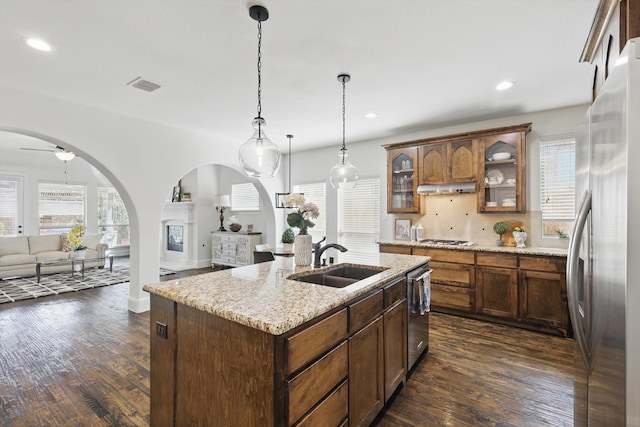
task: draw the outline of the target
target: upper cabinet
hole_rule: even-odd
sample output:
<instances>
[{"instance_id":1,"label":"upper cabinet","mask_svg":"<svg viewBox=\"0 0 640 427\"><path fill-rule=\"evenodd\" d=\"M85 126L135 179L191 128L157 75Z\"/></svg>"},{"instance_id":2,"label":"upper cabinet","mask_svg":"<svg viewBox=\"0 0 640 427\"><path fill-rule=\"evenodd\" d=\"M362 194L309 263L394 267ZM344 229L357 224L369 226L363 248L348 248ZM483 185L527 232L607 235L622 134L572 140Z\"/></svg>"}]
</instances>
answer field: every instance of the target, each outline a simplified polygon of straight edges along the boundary
<instances>
[{"instance_id":1,"label":"upper cabinet","mask_svg":"<svg viewBox=\"0 0 640 427\"><path fill-rule=\"evenodd\" d=\"M388 149L387 156L387 211L390 213L420 213L420 200L417 193L418 159L418 151L417 147L403 147L405 148Z\"/></svg>"},{"instance_id":2,"label":"upper cabinet","mask_svg":"<svg viewBox=\"0 0 640 427\"><path fill-rule=\"evenodd\" d=\"M640 37L640 0L600 0L596 9L590 30L587 37L580 59L581 62L588 62L594 65L593 70L592 90L593 100L597 95L604 82L613 68L623 48L630 39Z\"/></svg>"},{"instance_id":3,"label":"upper cabinet","mask_svg":"<svg viewBox=\"0 0 640 427\"><path fill-rule=\"evenodd\" d=\"M498 213L512 212L522 213L526 211L525 176L526 155L525 144L525 130L480 137L478 141L478 164L480 164L478 180L477 209L479 213L500 212Z\"/></svg>"},{"instance_id":4,"label":"upper cabinet","mask_svg":"<svg viewBox=\"0 0 640 427\"><path fill-rule=\"evenodd\" d=\"M445 184L461 182L472 182L476 180L476 166L475 141L471 139L430 144L420 146L419 149L421 166L420 171L420 185L437 184Z\"/></svg>"}]
</instances>

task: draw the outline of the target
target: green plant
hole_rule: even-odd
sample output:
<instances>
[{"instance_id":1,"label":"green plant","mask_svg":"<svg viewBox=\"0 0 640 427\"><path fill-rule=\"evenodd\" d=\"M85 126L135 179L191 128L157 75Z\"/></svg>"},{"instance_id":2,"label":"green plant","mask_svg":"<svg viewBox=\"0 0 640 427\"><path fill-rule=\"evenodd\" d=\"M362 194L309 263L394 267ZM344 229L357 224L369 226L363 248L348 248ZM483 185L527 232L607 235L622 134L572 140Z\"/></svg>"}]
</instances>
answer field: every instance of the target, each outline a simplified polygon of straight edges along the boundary
<instances>
[{"instance_id":1,"label":"green plant","mask_svg":"<svg viewBox=\"0 0 640 427\"><path fill-rule=\"evenodd\" d=\"M566 239L570 238L569 237L569 235L566 231L559 229L555 231L556 233L557 235L558 233L559 238Z\"/></svg>"},{"instance_id":2,"label":"green plant","mask_svg":"<svg viewBox=\"0 0 640 427\"><path fill-rule=\"evenodd\" d=\"M295 240L295 236L293 231L291 228L287 228L283 233L282 235L281 242L284 244L293 244Z\"/></svg>"},{"instance_id":3,"label":"green plant","mask_svg":"<svg viewBox=\"0 0 640 427\"><path fill-rule=\"evenodd\" d=\"M506 233L508 231L508 227L506 223L502 222L496 222L493 226L493 231L500 236L500 240L502 240L502 235Z\"/></svg>"}]
</instances>

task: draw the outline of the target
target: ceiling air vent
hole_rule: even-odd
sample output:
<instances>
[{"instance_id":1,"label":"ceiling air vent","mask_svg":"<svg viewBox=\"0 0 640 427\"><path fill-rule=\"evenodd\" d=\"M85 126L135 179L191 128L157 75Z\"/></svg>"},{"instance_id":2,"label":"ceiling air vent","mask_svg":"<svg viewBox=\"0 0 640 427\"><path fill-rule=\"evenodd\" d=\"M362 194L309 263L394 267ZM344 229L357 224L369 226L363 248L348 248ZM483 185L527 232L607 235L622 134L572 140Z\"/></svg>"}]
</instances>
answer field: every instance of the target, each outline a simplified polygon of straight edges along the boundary
<instances>
[{"instance_id":1,"label":"ceiling air vent","mask_svg":"<svg viewBox=\"0 0 640 427\"><path fill-rule=\"evenodd\" d=\"M160 88L161 86L159 85L144 79L141 77L137 77L137 78L126 84L142 90L143 90L147 92L152 92Z\"/></svg>"}]
</instances>

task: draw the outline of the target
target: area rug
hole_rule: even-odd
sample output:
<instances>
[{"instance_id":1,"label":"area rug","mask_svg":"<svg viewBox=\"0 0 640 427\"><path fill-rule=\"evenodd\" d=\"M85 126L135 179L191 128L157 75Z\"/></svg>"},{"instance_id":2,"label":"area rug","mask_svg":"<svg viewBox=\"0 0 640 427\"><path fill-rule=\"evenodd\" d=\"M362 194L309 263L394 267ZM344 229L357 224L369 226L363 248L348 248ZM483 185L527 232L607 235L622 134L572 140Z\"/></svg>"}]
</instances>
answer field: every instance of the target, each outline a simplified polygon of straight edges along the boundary
<instances>
[{"instance_id":1,"label":"area rug","mask_svg":"<svg viewBox=\"0 0 640 427\"><path fill-rule=\"evenodd\" d=\"M77 273L72 277L69 272L43 275L38 284L36 276L11 279L6 279L0 280L0 304L5 303L77 291L127 282L129 281L129 269L114 267L111 273L108 268L102 269L93 268L85 271L84 278L81 274Z\"/></svg>"}]
</instances>

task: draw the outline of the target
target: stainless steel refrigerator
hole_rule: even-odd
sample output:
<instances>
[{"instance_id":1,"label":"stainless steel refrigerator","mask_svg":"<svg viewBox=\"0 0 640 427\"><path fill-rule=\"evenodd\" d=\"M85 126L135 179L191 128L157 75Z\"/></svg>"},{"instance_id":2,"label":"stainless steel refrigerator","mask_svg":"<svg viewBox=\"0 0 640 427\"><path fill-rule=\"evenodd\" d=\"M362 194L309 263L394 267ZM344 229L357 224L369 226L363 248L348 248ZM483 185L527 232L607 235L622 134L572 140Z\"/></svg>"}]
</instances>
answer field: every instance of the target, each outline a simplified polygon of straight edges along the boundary
<instances>
[{"instance_id":1,"label":"stainless steel refrigerator","mask_svg":"<svg viewBox=\"0 0 640 427\"><path fill-rule=\"evenodd\" d=\"M574 411L576 426L640 426L640 37L629 41L576 134L576 220L570 243L567 270L568 303L576 344L575 360Z\"/></svg>"}]
</instances>

